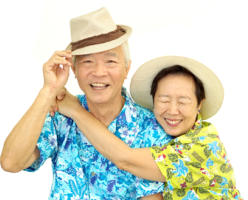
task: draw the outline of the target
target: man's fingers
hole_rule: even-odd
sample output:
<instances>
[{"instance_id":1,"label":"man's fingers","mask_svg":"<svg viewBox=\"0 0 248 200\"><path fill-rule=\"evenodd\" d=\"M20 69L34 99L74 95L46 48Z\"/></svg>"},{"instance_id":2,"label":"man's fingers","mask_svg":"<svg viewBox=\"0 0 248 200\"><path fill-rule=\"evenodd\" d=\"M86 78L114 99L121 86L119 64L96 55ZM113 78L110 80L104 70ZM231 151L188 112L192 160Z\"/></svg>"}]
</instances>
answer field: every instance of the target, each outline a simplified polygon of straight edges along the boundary
<instances>
[{"instance_id":1,"label":"man's fingers","mask_svg":"<svg viewBox=\"0 0 248 200\"><path fill-rule=\"evenodd\" d=\"M53 58L52 63L57 65L61 65L59 64L64 65L70 66L73 64L67 60L66 59L62 57L57 56Z\"/></svg>"},{"instance_id":2,"label":"man's fingers","mask_svg":"<svg viewBox=\"0 0 248 200\"><path fill-rule=\"evenodd\" d=\"M70 50L67 50L63 51L57 51L53 54L56 56L64 57L69 59L70 58L72 57L71 51Z\"/></svg>"}]
</instances>

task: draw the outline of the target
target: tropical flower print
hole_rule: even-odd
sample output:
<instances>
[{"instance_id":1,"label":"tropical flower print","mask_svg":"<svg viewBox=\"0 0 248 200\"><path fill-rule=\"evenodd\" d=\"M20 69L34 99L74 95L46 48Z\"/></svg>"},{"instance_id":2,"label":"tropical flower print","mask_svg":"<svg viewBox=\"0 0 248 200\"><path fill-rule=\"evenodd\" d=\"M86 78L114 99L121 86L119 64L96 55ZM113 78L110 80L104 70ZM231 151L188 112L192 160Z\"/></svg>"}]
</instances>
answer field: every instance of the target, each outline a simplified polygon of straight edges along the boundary
<instances>
[{"instance_id":1,"label":"tropical flower print","mask_svg":"<svg viewBox=\"0 0 248 200\"><path fill-rule=\"evenodd\" d=\"M191 189L189 192L188 191L186 197L183 198L183 200L199 200L199 199L195 193L195 191L194 193Z\"/></svg>"},{"instance_id":2,"label":"tropical flower print","mask_svg":"<svg viewBox=\"0 0 248 200\"><path fill-rule=\"evenodd\" d=\"M187 174L188 170L189 169L185 166L183 161L179 159L179 163L173 163L171 164L175 167L176 171L175 169L174 173L178 174L176 175L177 177L184 176Z\"/></svg>"},{"instance_id":3,"label":"tropical flower print","mask_svg":"<svg viewBox=\"0 0 248 200\"><path fill-rule=\"evenodd\" d=\"M202 121L200 115L199 115L195 124L192 129L187 132L187 133L176 138L161 147L150 147L153 157L166 180L164 194L164 199L173 200L189 200L214 199L218 200L237 199L241 199L239 191L235 188L235 181L232 168L227 158L225 149L218 136L218 134L214 126L207 122Z\"/></svg>"},{"instance_id":4,"label":"tropical flower print","mask_svg":"<svg viewBox=\"0 0 248 200\"><path fill-rule=\"evenodd\" d=\"M115 200L135 200L140 198L140 197L158 193L163 191L164 184L159 182L154 182L138 178L127 172L120 170L111 162L104 157L91 145L87 139L81 132L73 120L58 113L53 117L48 115L38 141L37 146L40 151L40 158L31 165L26 171L36 171L48 158L52 158L53 178L53 182L49 199L52 200ZM125 89L123 89L122 94L126 101L124 106L121 112L108 128L115 135L134 148L145 147L150 147L156 145L160 146L171 140L171 137L166 134L157 122L152 112L136 104L128 97ZM86 98L84 95L79 95L78 98L82 105L88 110Z\"/></svg>"}]
</instances>

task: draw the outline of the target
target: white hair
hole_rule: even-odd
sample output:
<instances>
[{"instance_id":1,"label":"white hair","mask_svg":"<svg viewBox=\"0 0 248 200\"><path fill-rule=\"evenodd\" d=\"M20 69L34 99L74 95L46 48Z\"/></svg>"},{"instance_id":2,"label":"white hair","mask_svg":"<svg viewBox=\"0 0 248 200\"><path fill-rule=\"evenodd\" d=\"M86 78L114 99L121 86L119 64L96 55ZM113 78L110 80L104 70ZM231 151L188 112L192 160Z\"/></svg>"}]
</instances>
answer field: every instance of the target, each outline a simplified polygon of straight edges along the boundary
<instances>
[{"instance_id":1,"label":"white hair","mask_svg":"<svg viewBox=\"0 0 248 200\"><path fill-rule=\"evenodd\" d=\"M122 47L122 48L124 55L125 63L126 67L128 67L130 60L130 54L128 42L127 41L125 42L121 45Z\"/></svg>"},{"instance_id":2,"label":"white hair","mask_svg":"<svg viewBox=\"0 0 248 200\"><path fill-rule=\"evenodd\" d=\"M130 54L128 42L127 41L125 42L121 45L123 51L125 62L125 66L128 67L130 60ZM76 57L78 56L74 56L73 55L72 60L74 66L76 62Z\"/></svg>"}]
</instances>

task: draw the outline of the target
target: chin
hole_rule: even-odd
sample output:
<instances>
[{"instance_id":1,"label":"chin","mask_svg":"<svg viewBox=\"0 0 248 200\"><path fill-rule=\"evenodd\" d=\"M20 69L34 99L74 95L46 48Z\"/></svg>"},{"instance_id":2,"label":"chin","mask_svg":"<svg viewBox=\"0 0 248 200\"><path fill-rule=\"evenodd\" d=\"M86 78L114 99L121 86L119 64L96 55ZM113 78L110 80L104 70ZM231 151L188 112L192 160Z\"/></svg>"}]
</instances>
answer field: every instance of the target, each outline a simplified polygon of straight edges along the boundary
<instances>
[{"instance_id":1,"label":"chin","mask_svg":"<svg viewBox=\"0 0 248 200\"><path fill-rule=\"evenodd\" d=\"M167 134L175 137L179 136L185 134L181 132L182 131L176 130L172 130L167 128L166 130L166 128L164 129Z\"/></svg>"}]
</instances>

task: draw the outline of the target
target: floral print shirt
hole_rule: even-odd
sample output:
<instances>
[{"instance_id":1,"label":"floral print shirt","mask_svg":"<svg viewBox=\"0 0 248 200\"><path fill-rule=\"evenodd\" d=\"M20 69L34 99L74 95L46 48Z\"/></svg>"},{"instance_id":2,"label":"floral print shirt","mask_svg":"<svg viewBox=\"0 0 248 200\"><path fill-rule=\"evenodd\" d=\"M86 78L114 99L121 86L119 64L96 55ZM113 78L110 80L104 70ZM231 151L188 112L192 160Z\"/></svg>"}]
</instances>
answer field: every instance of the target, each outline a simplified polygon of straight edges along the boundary
<instances>
[{"instance_id":1,"label":"floral print shirt","mask_svg":"<svg viewBox=\"0 0 248 200\"><path fill-rule=\"evenodd\" d=\"M219 138L218 134L214 126L207 122L202 121L200 115L198 115L198 119L192 129L185 134L178 137L172 140L167 144L161 147L150 147L153 157L166 180L164 194L163 192L164 199L171 200L197 200L201 199L212 200L218 200L241 199L239 191L235 187L235 181L232 168L227 158L225 149Z\"/></svg>"},{"instance_id":2,"label":"floral print shirt","mask_svg":"<svg viewBox=\"0 0 248 200\"><path fill-rule=\"evenodd\" d=\"M163 183L150 181L139 178L125 171L120 170L111 162L104 157L91 145L87 139L81 132L73 120L58 113L53 117L48 115L46 119L40 136L38 141L37 146L40 151L40 158L31 165L26 171L36 171L48 158L52 158L53 178L53 182L49 199L52 200L106 200L132 200L139 199L140 197L163 192L164 187ZM150 147L154 145L161 145L167 143L171 138L163 130L157 122L152 112L134 103L131 98L127 96L127 91L123 89L122 94L125 98L125 103L119 115L109 126L108 129L132 148L145 147ZM84 95L79 95L78 98L82 105L88 110L86 98Z\"/></svg>"}]
</instances>

